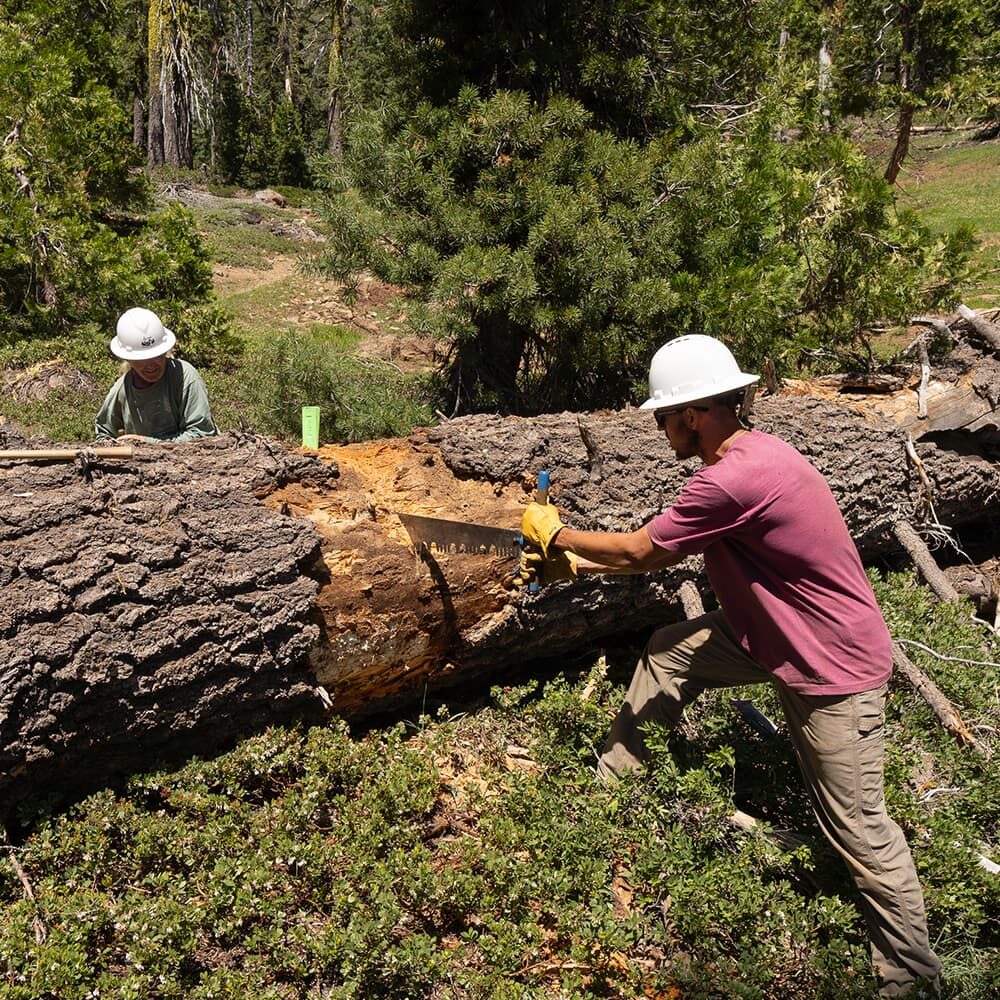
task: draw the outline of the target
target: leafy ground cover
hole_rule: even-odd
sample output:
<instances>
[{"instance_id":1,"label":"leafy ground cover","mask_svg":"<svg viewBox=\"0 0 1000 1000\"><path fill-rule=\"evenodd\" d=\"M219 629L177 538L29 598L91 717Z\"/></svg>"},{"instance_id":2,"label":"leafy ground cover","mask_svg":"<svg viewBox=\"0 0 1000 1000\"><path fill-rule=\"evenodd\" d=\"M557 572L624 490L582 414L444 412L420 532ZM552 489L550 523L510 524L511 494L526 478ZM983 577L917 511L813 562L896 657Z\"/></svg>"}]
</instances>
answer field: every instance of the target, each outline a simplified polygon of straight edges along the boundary
<instances>
[{"instance_id":1,"label":"leafy ground cover","mask_svg":"<svg viewBox=\"0 0 1000 1000\"><path fill-rule=\"evenodd\" d=\"M745 697L776 721L781 715L767 686L717 694L696 704L677 733L651 735L656 757L647 776L615 785L599 784L592 770L635 652L623 649L577 670L496 686L485 705L438 704L408 718L353 732L340 721L306 730L272 729L211 760L135 777L125 788L97 793L67 813L41 820L11 852L32 889L31 899L10 861L0 861L0 993L11 1000L118 998L588 998L873 997L867 949L843 866L828 852L808 812L786 737L765 737L740 720L729 698ZM887 720L889 809L907 831L926 892L933 937L945 964L948 997L985 1000L1000 991L1000 880L976 863L1000 845L1000 787L995 770L952 742L909 689L893 688ZM972 620L967 606L940 607L908 575L878 578L878 594L895 633L989 743L1000 721L995 680L997 639ZM737 806L800 838L781 847L766 836L738 833L726 820Z\"/></svg>"}]
</instances>

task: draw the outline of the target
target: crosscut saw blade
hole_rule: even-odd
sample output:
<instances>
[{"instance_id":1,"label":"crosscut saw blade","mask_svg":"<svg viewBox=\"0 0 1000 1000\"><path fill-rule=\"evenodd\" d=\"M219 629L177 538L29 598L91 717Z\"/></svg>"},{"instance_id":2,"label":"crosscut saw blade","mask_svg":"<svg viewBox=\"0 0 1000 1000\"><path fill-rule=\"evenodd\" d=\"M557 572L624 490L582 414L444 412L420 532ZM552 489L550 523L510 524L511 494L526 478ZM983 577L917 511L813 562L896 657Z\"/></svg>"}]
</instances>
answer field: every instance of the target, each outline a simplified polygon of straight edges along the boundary
<instances>
[{"instance_id":1,"label":"crosscut saw blade","mask_svg":"<svg viewBox=\"0 0 1000 1000\"><path fill-rule=\"evenodd\" d=\"M427 545L442 553L471 553L512 557L520 555L522 536L517 529L508 529L399 512L399 517L415 546Z\"/></svg>"}]
</instances>

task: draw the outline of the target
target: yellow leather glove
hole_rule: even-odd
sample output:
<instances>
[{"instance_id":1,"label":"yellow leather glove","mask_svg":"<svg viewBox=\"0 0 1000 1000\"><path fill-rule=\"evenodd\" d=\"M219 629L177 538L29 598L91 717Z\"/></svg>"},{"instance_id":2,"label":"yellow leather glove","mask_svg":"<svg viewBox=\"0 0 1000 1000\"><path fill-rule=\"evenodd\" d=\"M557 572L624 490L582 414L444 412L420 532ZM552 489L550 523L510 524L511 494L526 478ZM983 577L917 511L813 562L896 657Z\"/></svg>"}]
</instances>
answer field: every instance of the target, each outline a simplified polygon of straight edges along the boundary
<instances>
[{"instance_id":1,"label":"yellow leather glove","mask_svg":"<svg viewBox=\"0 0 1000 1000\"><path fill-rule=\"evenodd\" d=\"M567 551L560 551L546 558L540 552L525 550L522 554L519 570L512 584L516 587L526 586L535 581L544 586L558 581L578 579L577 558L574 554Z\"/></svg>"},{"instance_id":2,"label":"yellow leather glove","mask_svg":"<svg viewBox=\"0 0 1000 1000\"><path fill-rule=\"evenodd\" d=\"M521 531L526 543L532 545L541 550L543 556L548 557L550 544L553 539L564 526L554 505L532 502L526 508L522 518Z\"/></svg>"}]
</instances>

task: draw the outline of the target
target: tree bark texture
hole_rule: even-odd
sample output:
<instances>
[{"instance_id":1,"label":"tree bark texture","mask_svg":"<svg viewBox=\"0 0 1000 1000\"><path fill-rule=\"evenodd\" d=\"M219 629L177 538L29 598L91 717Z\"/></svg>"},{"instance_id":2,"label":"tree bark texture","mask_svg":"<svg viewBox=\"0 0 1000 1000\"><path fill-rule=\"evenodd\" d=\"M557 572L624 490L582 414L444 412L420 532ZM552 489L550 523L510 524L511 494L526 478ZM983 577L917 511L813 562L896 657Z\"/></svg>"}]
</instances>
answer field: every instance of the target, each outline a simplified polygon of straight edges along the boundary
<instances>
[{"instance_id":1,"label":"tree bark texture","mask_svg":"<svg viewBox=\"0 0 1000 1000\"><path fill-rule=\"evenodd\" d=\"M678 463L646 412L625 411L523 418L477 415L415 432L410 438L328 448L311 457L285 451L270 441L237 434L185 445L140 446L133 461L80 464L0 464L0 812L28 794L79 790L170 756L213 750L271 721L320 718L329 708L352 718L417 702L427 691L488 677L537 658L582 654L608 640L682 618L681 585L693 581L707 594L699 559L647 577L590 578L525 595L503 587L514 561L474 554L414 554L398 516L400 511L514 527L543 467L553 475L550 499L573 527L634 530L673 500L697 463ZM864 558L898 548L892 526L923 508L922 485L906 462L904 438L894 425L824 400L786 396L759 401L757 426L788 439L826 475ZM982 519L998 508L997 470L991 462L929 442L917 442L942 523Z\"/></svg>"},{"instance_id":2,"label":"tree bark texture","mask_svg":"<svg viewBox=\"0 0 1000 1000\"><path fill-rule=\"evenodd\" d=\"M150 167L162 166L164 162L164 134L163 117L164 105L161 80L164 72L162 46L165 27L162 9L162 0L149 0L147 23L147 56L148 62L147 81L147 98L146 105L148 114L147 141L147 162Z\"/></svg>"}]
</instances>

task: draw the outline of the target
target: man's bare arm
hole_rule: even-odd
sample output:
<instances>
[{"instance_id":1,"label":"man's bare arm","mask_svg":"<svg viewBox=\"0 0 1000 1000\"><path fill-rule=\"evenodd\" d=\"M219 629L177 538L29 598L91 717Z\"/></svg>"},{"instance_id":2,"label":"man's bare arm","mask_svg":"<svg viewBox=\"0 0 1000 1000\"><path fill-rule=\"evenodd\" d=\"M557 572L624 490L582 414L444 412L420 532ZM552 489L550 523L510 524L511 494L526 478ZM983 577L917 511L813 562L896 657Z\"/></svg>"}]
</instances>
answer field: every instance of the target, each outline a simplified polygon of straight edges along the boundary
<instances>
[{"instance_id":1,"label":"man's bare arm","mask_svg":"<svg viewBox=\"0 0 1000 1000\"><path fill-rule=\"evenodd\" d=\"M580 531L563 526L550 545L555 548L570 551L578 557L578 571L589 573L633 574L649 572L680 563L686 556L655 545L644 527L634 532L624 533Z\"/></svg>"}]
</instances>

